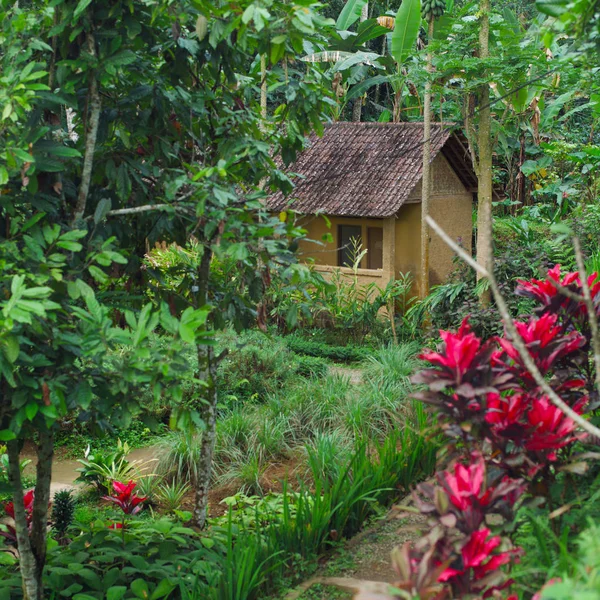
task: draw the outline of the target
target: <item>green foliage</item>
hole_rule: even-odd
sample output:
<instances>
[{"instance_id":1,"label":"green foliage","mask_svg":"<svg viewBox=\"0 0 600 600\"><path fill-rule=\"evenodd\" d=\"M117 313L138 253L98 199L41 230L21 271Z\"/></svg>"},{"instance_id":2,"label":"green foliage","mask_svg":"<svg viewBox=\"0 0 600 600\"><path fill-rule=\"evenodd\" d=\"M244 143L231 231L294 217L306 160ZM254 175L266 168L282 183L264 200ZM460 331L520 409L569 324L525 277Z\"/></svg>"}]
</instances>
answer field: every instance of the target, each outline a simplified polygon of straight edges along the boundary
<instances>
[{"instance_id":1,"label":"green foliage","mask_svg":"<svg viewBox=\"0 0 600 600\"><path fill-rule=\"evenodd\" d=\"M99 494L105 494L112 491L112 482L127 482L131 480L136 481L141 477L150 475L146 472L151 468L150 461L132 461L128 459L130 449L127 443L123 443L118 439L117 448L112 452L92 451L88 448L83 459L77 459L82 466L75 470L80 473L76 481L93 486Z\"/></svg>"},{"instance_id":2,"label":"green foliage","mask_svg":"<svg viewBox=\"0 0 600 600\"><path fill-rule=\"evenodd\" d=\"M67 531L73 522L77 503L72 490L60 490L55 493L52 500L52 511L51 515L52 527L54 534L58 540L65 540Z\"/></svg>"},{"instance_id":3,"label":"green foliage","mask_svg":"<svg viewBox=\"0 0 600 600\"><path fill-rule=\"evenodd\" d=\"M391 53L397 63L401 66L413 52L418 36L421 23L421 0L403 0L397 13L395 27L391 39Z\"/></svg>"},{"instance_id":4,"label":"green foliage","mask_svg":"<svg viewBox=\"0 0 600 600\"><path fill-rule=\"evenodd\" d=\"M399 345L389 345L374 352L368 357L363 377L382 388L396 387L402 395L408 395L411 388L410 377L420 367L417 355L422 348L418 341Z\"/></svg>"},{"instance_id":5,"label":"green foliage","mask_svg":"<svg viewBox=\"0 0 600 600\"><path fill-rule=\"evenodd\" d=\"M158 426L148 427L142 420L135 420L126 428L111 428L105 432L95 430L75 420L62 421L55 439L56 448L63 448L66 456L76 458L82 455L88 446L93 447L96 452L108 452L121 442L126 443L132 449L146 446L155 442L163 427L160 423ZM158 419L162 416L163 408L151 399L152 394L148 391L143 397L148 397L148 409L152 409ZM184 389L188 388L190 384L184 384Z\"/></svg>"},{"instance_id":6,"label":"green foliage","mask_svg":"<svg viewBox=\"0 0 600 600\"><path fill-rule=\"evenodd\" d=\"M576 556L569 556L569 563L576 563L569 568L563 571L561 581L548 584L544 589L541 595L542 600L566 600L572 598L576 598L584 600L598 600L600 596L600 547L599 543L600 537L600 530L598 524L590 521L588 527L582 531L577 540L578 550Z\"/></svg>"},{"instance_id":7,"label":"green foliage","mask_svg":"<svg viewBox=\"0 0 600 600\"><path fill-rule=\"evenodd\" d=\"M44 579L48 593L59 592L66 598L85 593L91 598L134 598L148 590L148 597L162 598L161 592L181 594L182 598L212 598L216 600L255 599L273 591L298 561L312 558L344 537L356 533L364 522L420 478L428 476L434 468L437 446L423 436L427 422L414 423L421 429L406 428L403 433L394 433L382 444L369 449L364 444L342 463L341 478L321 480L319 468L313 472L314 490L304 489L294 493L285 486L283 493L259 499L240 495L226 501L230 506L230 515L216 520L207 534L200 535L169 519L146 520L134 519L127 522L125 530L108 530L109 521L96 511L78 507L76 514L93 520L67 547L50 550ZM0 573L2 593L15 600L21 598L20 582L14 571Z\"/></svg>"},{"instance_id":8,"label":"green foliage","mask_svg":"<svg viewBox=\"0 0 600 600\"><path fill-rule=\"evenodd\" d=\"M168 514L173 514L180 509L182 503L186 495L191 491L191 487L185 483L174 480L170 483L165 483L158 486L156 492L156 499L160 505L166 512ZM140 488L140 493L143 493Z\"/></svg>"},{"instance_id":9,"label":"green foliage","mask_svg":"<svg viewBox=\"0 0 600 600\"><path fill-rule=\"evenodd\" d=\"M267 396L279 392L300 376L307 377L323 375L327 369L327 365L324 361L310 360L295 355L282 339L253 331L239 337L222 338L221 342L230 350L219 366L219 394L222 401L228 405L243 401L253 401L264 402Z\"/></svg>"},{"instance_id":10,"label":"green foliage","mask_svg":"<svg viewBox=\"0 0 600 600\"><path fill-rule=\"evenodd\" d=\"M126 600L143 597L166 598L181 583L190 588L195 579L202 577L205 581L214 582L218 576L209 551L202 543L203 538L176 522L164 518L154 521L135 520L128 522L125 532L109 529L110 521L95 521L65 547L50 549L44 582L49 595L60 592L62 597L73 597L79 594L89 598L121 598ZM2 592L6 598L22 598L18 575L5 573L2 583ZM184 553L178 549L183 546L187 547Z\"/></svg>"},{"instance_id":11,"label":"green foliage","mask_svg":"<svg viewBox=\"0 0 600 600\"><path fill-rule=\"evenodd\" d=\"M7 501L12 500L12 489L9 483L9 458L5 446L0 444L0 503ZM24 470L32 461L29 459L25 459L20 462L19 466L24 485L24 487L32 487L35 483L35 479L24 475Z\"/></svg>"},{"instance_id":12,"label":"green foliage","mask_svg":"<svg viewBox=\"0 0 600 600\"><path fill-rule=\"evenodd\" d=\"M159 447L159 459L156 467L159 474L168 479L172 479L184 482L193 482L197 481L197 471L199 462L201 445L201 435L188 430L186 431L177 431L173 432L164 438Z\"/></svg>"},{"instance_id":13,"label":"green foliage","mask_svg":"<svg viewBox=\"0 0 600 600\"><path fill-rule=\"evenodd\" d=\"M349 362L364 360L370 353L369 349L359 346L332 346L324 342L306 339L298 334L292 334L285 337L286 345L294 352L309 356L329 359L342 362Z\"/></svg>"}]
</instances>

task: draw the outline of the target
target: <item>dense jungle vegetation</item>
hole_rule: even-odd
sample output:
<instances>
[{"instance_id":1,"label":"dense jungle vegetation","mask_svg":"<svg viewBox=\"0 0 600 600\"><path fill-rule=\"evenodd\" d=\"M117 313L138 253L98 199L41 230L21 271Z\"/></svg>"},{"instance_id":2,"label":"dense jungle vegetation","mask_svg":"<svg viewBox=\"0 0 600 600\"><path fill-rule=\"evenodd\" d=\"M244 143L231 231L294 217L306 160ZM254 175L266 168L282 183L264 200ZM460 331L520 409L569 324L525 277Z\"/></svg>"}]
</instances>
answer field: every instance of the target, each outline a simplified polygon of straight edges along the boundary
<instances>
[{"instance_id":1,"label":"dense jungle vegetation","mask_svg":"<svg viewBox=\"0 0 600 600\"><path fill-rule=\"evenodd\" d=\"M38 600L332 598L437 600L467 598L600 600L600 428L600 177L600 4L595 0L334 0L327 4L312 0L0 0L0 598ZM424 122L420 273L400 273L383 289L358 282L359 245L351 272L326 279L298 250L309 237L292 205L278 215L268 211L264 199L279 190L293 198L294 177L289 169L308 138L332 121ZM478 180L471 254L454 245L455 269L446 283L429 287L428 243L445 225L429 220L429 127L433 121L459 133ZM360 533L381 522L393 527L396 549L382 557L387 574L352 564L350 544L367 550L376 535Z\"/></svg>"}]
</instances>

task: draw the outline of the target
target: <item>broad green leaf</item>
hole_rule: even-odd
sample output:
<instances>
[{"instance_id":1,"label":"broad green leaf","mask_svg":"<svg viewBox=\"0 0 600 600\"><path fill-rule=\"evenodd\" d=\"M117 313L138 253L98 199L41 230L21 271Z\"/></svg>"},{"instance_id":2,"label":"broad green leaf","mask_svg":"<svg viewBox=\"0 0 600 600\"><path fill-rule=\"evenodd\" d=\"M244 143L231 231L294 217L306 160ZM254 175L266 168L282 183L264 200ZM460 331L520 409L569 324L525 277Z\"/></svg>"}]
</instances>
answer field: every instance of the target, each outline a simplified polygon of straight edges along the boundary
<instances>
[{"instance_id":1,"label":"broad green leaf","mask_svg":"<svg viewBox=\"0 0 600 600\"><path fill-rule=\"evenodd\" d=\"M5 441L9 441L15 439L16 437L15 433L10 430L6 429L4 430L0 430L0 441L4 442Z\"/></svg>"},{"instance_id":2,"label":"broad green leaf","mask_svg":"<svg viewBox=\"0 0 600 600\"><path fill-rule=\"evenodd\" d=\"M203 15L199 15L196 21L196 28L195 26L197 37L198 37L198 41L202 41L206 36L208 31L208 22L207 18Z\"/></svg>"},{"instance_id":3,"label":"broad green leaf","mask_svg":"<svg viewBox=\"0 0 600 600\"><path fill-rule=\"evenodd\" d=\"M37 414L39 409L38 405L35 401L28 403L25 407L25 412L26 416L29 421L33 421L33 420Z\"/></svg>"},{"instance_id":4,"label":"broad green leaf","mask_svg":"<svg viewBox=\"0 0 600 600\"><path fill-rule=\"evenodd\" d=\"M79 2L74 11L73 15L73 19L75 22L91 3L93 1L92 0L79 0Z\"/></svg>"},{"instance_id":5,"label":"broad green leaf","mask_svg":"<svg viewBox=\"0 0 600 600\"><path fill-rule=\"evenodd\" d=\"M554 17L559 17L564 14L568 10L569 0L537 0L536 5L537 9L542 13Z\"/></svg>"},{"instance_id":6,"label":"broad green leaf","mask_svg":"<svg viewBox=\"0 0 600 600\"><path fill-rule=\"evenodd\" d=\"M47 152L55 156L62 157L66 158L73 157L77 158L82 156L80 152L74 148L69 147L56 144L44 149Z\"/></svg>"},{"instance_id":7,"label":"broad green leaf","mask_svg":"<svg viewBox=\"0 0 600 600\"><path fill-rule=\"evenodd\" d=\"M389 81L387 76L379 75L380 76L375 76L365 80L354 86L350 89L346 96L346 100L348 100L361 96L368 90L372 87Z\"/></svg>"},{"instance_id":8,"label":"broad green leaf","mask_svg":"<svg viewBox=\"0 0 600 600\"><path fill-rule=\"evenodd\" d=\"M363 46L366 42L390 33L389 29L378 24L377 19L370 19L370 20L362 22L359 27L357 32L358 34L355 40L355 44L358 46Z\"/></svg>"},{"instance_id":9,"label":"broad green leaf","mask_svg":"<svg viewBox=\"0 0 600 600\"><path fill-rule=\"evenodd\" d=\"M97 224L104 220L107 214L111 209L112 204L111 199L107 198L102 198L98 203L95 210L94 215L94 222Z\"/></svg>"},{"instance_id":10,"label":"broad green leaf","mask_svg":"<svg viewBox=\"0 0 600 600\"><path fill-rule=\"evenodd\" d=\"M421 0L403 0L396 16L395 27L391 37L392 42L391 53L393 57L399 65L403 64L414 50L418 36L421 20Z\"/></svg>"},{"instance_id":11,"label":"broad green leaf","mask_svg":"<svg viewBox=\"0 0 600 600\"><path fill-rule=\"evenodd\" d=\"M107 590L106 595L106 600L121 600L124 596L127 590L126 586L113 586Z\"/></svg>"},{"instance_id":12,"label":"broad green leaf","mask_svg":"<svg viewBox=\"0 0 600 600\"><path fill-rule=\"evenodd\" d=\"M105 283L108 279L108 277L104 271L97 267L92 265L88 269L89 273L91 274L94 279L100 283Z\"/></svg>"},{"instance_id":13,"label":"broad green leaf","mask_svg":"<svg viewBox=\"0 0 600 600\"><path fill-rule=\"evenodd\" d=\"M6 119L11 115L13 110L12 105L10 102L9 103L5 105L2 114L1 120L5 120Z\"/></svg>"},{"instance_id":14,"label":"broad green leaf","mask_svg":"<svg viewBox=\"0 0 600 600\"><path fill-rule=\"evenodd\" d=\"M255 5L253 4L249 4L242 15L242 21L244 24L248 24L252 19L254 15L255 9Z\"/></svg>"},{"instance_id":15,"label":"broad green leaf","mask_svg":"<svg viewBox=\"0 0 600 600\"><path fill-rule=\"evenodd\" d=\"M10 335L4 338L3 352L7 360L12 364L17 360L19 353L19 342L16 336Z\"/></svg>"},{"instance_id":16,"label":"broad green leaf","mask_svg":"<svg viewBox=\"0 0 600 600\"><path fill-rule=\"evenodd\" d=\"M81 292L76 282L72 281L67 281L67 291L69 295L70 298L74 300L78 299L81 295Z\"/></svg>"},{"instance_id":17,"label":"broad green leaf","mask_svg":"<svg viewBox=\"0 0 600 600\"><path fill-rule=\"evenodd\" d=\"M9 178L8 172L6 168L5 167L0 165L0 185L3 185L7 183Z\"/></svg>"},{"instance_id":18,"label":"broad green leaf","mask_svg":"<svg viewBox=\"0 0 600 600\"><path fill-rule=\"evenodd\" d=\"M159 600L168 596L172 592L175 587L175 585L166 579L163 579L157 586L152 593L149 600Z\"/></svg>"},{"instance_id":19,"label":"broad green leaf","mask_svg":"<svg viewBox=\"0 0 600 600\"><path fill-rule=\"evenodd\" d=\"M360 18L363 8L367 3L368 0L347 0L347 1L339 15L336 24L336 29L339 31L345 31Z\"/></svg>"},{"instance_id":20,"label":"broad green leaf","mask_svg":"<svg viewBox=\"0 0 600 600\"><path fill-rule=\"evenodd\" d=\"M134 593L136 597L144 600L148 600L149 596L149 590L146 582L142 579L136 579L131 583L130 590Z\"/></svg>"},{"instance_id":21,"label":"broad green leaf","mask_svg":"<svg viewBox=\"0 0 600 600\"><path fill-rule=\"evenodd\" d=\"M60 240L56 244L57 247L73 252L78 252L82 250L82 246L80 243L76 242Z\"/></svg>"},{"instance_id":22,"label":"broad green leaf","mask_svg":"<svg viewBox=\"0 0 600 600\"><path fill-rule=\"evenodd\" d=\"M46 213L42 212L39 213L35 215L25 223L21 229L22 233L26 231L32 227L39 221L46 216Z\"/></svg>"}]
</instances>

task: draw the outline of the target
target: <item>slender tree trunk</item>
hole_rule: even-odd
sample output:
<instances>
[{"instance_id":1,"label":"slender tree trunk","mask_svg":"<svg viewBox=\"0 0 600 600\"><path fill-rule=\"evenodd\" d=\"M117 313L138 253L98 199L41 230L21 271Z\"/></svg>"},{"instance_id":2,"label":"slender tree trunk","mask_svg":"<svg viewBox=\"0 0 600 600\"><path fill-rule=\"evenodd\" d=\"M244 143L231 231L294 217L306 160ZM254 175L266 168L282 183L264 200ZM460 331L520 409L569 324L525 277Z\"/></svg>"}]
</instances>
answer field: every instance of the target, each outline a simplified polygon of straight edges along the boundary
<instances>
[{"instance_id":1,"label":"slender tree trunk","mask_svg":"<svg viewBox=\"0 0 600 600\"><path fill-rule=\"evenodd\" d=\"M42 597L37 574L37 566L30 540L25 510L23 500L23 491L19 460L20 456L19 444L18 440L12 440L6 443L9 459L9 479L13 492L13 500L15 516L15 523L17 542L17 546L19 553L19 566L22 579L22 587L24 600L38 600Z\"/></svg>"},{"instance_id":2,"label":"slender tree trunk","mask_svg":"<svg viewBox=\"0 0 600 600\"><path fill-rule=\"evenodd\" d=\"M353 122L360 122L362 114L362 96L355 99L353 104L352 119ZM362 22L368 19L369 5L367 1L363 7L361 13L359 22Z\"/></svg>"},{"instance_id":3,"label":"slender tree trunk","mask_svg":"<svg viewBox=\"0 0 600 600\"><path fill-rule=\"evenodd\" d=\"M96 74L92 71L90 74L90 78L87 97L87 103L89 107L89 116L87 121L84 159L80 184L75 208L72 221L74 223L83 218L85 212L91 179L98 130L101 108L101 102ZM96 56L95 37L91 31L87 34L88 52L94 57Z\"/></svg>"},{"instance_id":4,"label":"slender tree trunk","mask_svg":"<svg viewBox=\"0 0 600 600\"><path fill-rule=\"evenodd\" d=\"M217 363L212 346L197 344L198 378L204 383L199 392L203 404L200 410L200 415L205 427L202 433L200 453L195 484L195 495L194 518L196 525L203 529L206 523L208 503L208 495L212 473L212 464L216 435L216 408L217 402L216 379L216 369ZM208 299L208 288L212 253L209 244L204 244L204 252L197 273L197 282L198 290L196 298L196 308L204 306Z\"/></svg>"},{"instance_id":5,"label":"slender tree trunk","mask_svg":"<svg viewBox=\"0 0 600 600\"><path fill-rule=\"evenodd\" d=\"M479 102L479 127L478 144L479 154L478 187L477 243L477 261L489 271L493 271L492 220L492 158L491 135L491 114L489 102L489 89L487 83L481 87ZM489 24L490 0L481 0L480 5L481 18L480 31L480 58L485 61L489 56ZM480 296L480 300L483 305L488 305L490 301L490 292L486 291Z\"/></svg>"},{"instance_id":6,"label":"slender tree trunk","mask_svg":"<svg viewBox=\"0 0 600 600\"><path fill-rule=\"evenodd\" d=\"M431 112L432 91L431 74L433 69L431 52L427 52L427 69L428 77L425 85L424 102L423 152L422 183L421 228L421 260L420 269L421 297L425 298L429 292L429 253L430 237L429 228L426 220L429 215L432 178L431 173L431 126L432 116ZM434 17L430 15L428 30L429 43L433 37Z\"/></svg>"},{"instance_id":7,"label":"slender tree trunk","mask_svg":"<svg viewBox=\"0 0 600 600\"><path fill-rule=\"evenodd\" d=\"M196 525L203 529L206 523L208 503L208 495L212 473L212 463L216 438L216 411L217 401L216 378L216 367L217 363L212 346L204 345L199 345L197 349L199 368L199 378L205 382L206 386L203 391L203 399L205 403L201 411L201 417L205 425L205 429L202 433L199 463L197 471L198 478L196 483L194 517Z\"/></svg>"},{"instance_id":8,"label":"slender tree trunk","mask_svg":"<svg viewBox=\"0 0 600 600\"><path fill-rule=\"evenodd\" d=\"M517 182L517 200L520 204L517 208L522 208L526 205L525 190L525 176L521 169L525 161L525 137L524 133L521 133L520 140L520 149L518 169Z\"/></svg>"},{"instance_id":9,"label":"slender tree trunk","mask_svg":"<svg viewBox=\"0 0 600 600\"><path fill-rule=\"evenodd\" d=\"M261 94L260 99L261 113L261 117L264 123L267 118L267 59L266 54L261 54Z\"/></svg>"},{"instance_id":10,"label":"slender tree trunk","mask_svg":"<svg viewBox=\"0 0 600 600\"><path fill-rule=\"evenodd\" d=\"M36 562L36 576L41 599L43 592L43 571L46 560L48 517L48 510L50 502L50 492L54 443L53 434L48 431L40 431L37 452L36 480L30 539L32 549Z\"/></svg>"}]
</instances>

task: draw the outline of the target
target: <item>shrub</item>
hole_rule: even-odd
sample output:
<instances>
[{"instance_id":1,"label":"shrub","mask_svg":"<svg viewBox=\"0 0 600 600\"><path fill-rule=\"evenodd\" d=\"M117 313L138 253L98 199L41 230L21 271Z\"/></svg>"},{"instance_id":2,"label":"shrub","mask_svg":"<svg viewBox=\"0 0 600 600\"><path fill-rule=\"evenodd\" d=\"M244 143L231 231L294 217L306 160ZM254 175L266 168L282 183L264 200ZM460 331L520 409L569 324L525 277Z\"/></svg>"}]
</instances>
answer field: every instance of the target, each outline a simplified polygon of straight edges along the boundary
<instances>
[{"instance_id":1,"label":"shrub","mask_svg":"<svg viewBox=\"0 0 600 600\"><path fill-rule=\"evenodd\" d=\"M179 510L186 495L191 491L191 487L185 482L172 481L170 484L163 484L158 486L156 494L156 498L164 510L168 513L174 513Z\"/></svg>"},{"instance_id":2,"label":"shrub","mask_svg":"<svg viewBox=\"0 0 600 600\"><path fill-rule=\"evenodd\" d=\"M318 471L314 473L314 488L292 492L285 486L282 494L255 501L240 499L233 502L228 516L217 520L206 534L199 534L168 518L147 521L131 518L119 529L109 521L96 518L81 530L67 547L49 549L44 581L48 597L77 595L88 598L151 598L174 597L219 600L256 600L272 593L299 560L310 558L334 545L342 538L356 533L366 520L420 478L428 476L434 467L437 445L427 440L417 424L401 433L397 432L382 444L368 449L364 444L344 464L340 479L320 480ZM0 570L0 599L18 600L22 598L21 581L15 568Z\"/></svg>"},{"instance_id":3,"label":"shrub","mask_svg":"<svg viewBox=\"0 0 600 600\"><path fill-rule=\"evenodd\" d=\"M64 544L68 542L67 537L67 531L73 522L77 502L73 495L73 490L60 490L55 493L53 497L52 504L51 522L55 537L59 543Z\"/></svg>"},{"instance_id":4,"label":"shrub","mask_svg":"<svg viewBox=\"0 0 600 600\"><path fill-rule=\"evenodd\" d=\"M364 359L370 354L369 350L363 347L351 346L332 346L319 341L308 340L296 334L291 334L285 338L287 346L294 352L308 356L324 358L342 362L349 362L360 361Z\"/></svg>"},{"instance_id":5,"label":"shrub","mask_svg":"<svg viewBox=\"0 0 600 600\"><path fill-rule=\"evenodd\" d=\"M195 482L198 468L201 444L201 435L191 431L174 431L163 439L159 447L157 469L158 473L167 480L174 480L190 482Z\"/></svg>"},{"instance_id":6,"label":"shrub","mask_svg":"<svg viewBox=\"0 0 600 600\"><path fill-rule=\"evenodd\" d=\"M579 536L577 544L579 549L575 556L569 555L571 567L557 577L549 580L539 593L534 596L534 600L570 600L574 598L585 600L598 600L600 596L600 525L590 522L587 528Z\"/></svg>"},{"instance_id":7,"label":"shrub","mask_svg":"<svg viewBox=\"0 0 600 600\"><path fill-rule=\"evenodd\" d=\"M503 519L495 528L513 531L513 507L527 488L531 494L542 492L547 503L551 502L551 484L561 470L581 472L583 457L571 456L575 444L585 436L577 431L575 422L554 404L524 365L523 360L508 336L484 341L476 336L465 319L457 333L441 331L442 345L438 351L422 353L421 358L432 365L412 378L426 388L418 397L436 408L445 434L460 441L458 448L471 453L465 460L455 462L453 469L438 473L436 484L420 484L415 500L421 512L433 518L431 533L412 545L408 544L395 557L395 567L401 578L394 586L425 598L488 597L507 586L506 577L499 568L513 561L518 549L511 548L509 539L490 535L488 515L496 513ZM548 271L546 280L520 280L517 293L537 303L536 316L514 324L541 374L556 393L578 414L589 411L596 379L590 368L591 333L579 273L561 273L560 265ZM600 279L594 273L587 281L595 308L600 298ZM479 450L482 446L490 451L484 455Z\"/></svg>"}]
</instances>

